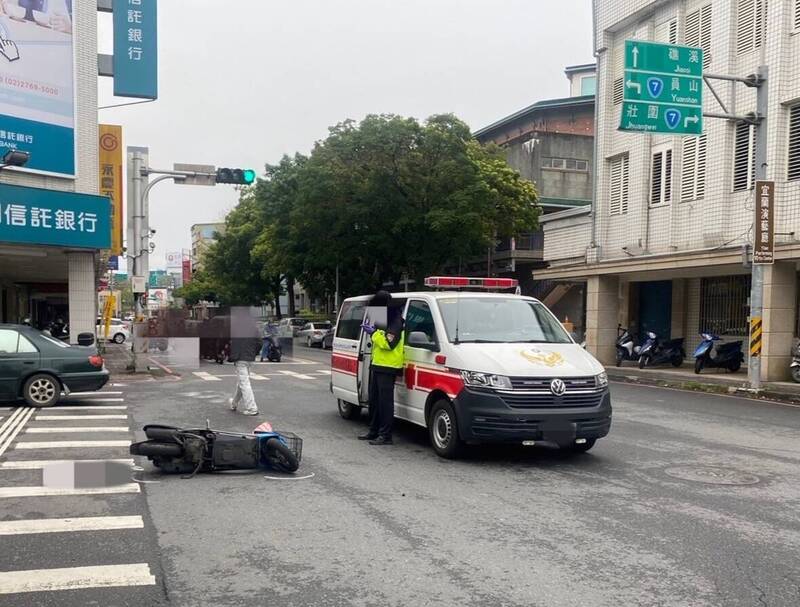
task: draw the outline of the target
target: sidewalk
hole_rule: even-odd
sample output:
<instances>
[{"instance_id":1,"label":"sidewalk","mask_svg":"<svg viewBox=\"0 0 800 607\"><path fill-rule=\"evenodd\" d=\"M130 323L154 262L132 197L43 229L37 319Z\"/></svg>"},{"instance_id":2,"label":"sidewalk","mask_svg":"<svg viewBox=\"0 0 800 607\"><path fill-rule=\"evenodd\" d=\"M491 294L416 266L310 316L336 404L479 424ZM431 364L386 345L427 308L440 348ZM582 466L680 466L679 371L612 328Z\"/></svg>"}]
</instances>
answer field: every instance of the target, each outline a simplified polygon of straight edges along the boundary
<instances>
[{"instance_id":1,"label":"sidewalk","mask_svg":"<svg viewBox=\"0 0 800 607\"><path fill-rule=\"evenodd\" d=\"M664 366L640 369L632 363L625 363L620 367L610 366L606 367L609 378L613 381L651 385L706 392L732 394L752 398L776 400L800 404L800 384L792 382L763 382L761 390L757 395L749 390L746 367L735 373L714 370L705 370L700 374L694 374L693 364L684 363L682 367L676 368Z\"/></svg>"}]
</instances>

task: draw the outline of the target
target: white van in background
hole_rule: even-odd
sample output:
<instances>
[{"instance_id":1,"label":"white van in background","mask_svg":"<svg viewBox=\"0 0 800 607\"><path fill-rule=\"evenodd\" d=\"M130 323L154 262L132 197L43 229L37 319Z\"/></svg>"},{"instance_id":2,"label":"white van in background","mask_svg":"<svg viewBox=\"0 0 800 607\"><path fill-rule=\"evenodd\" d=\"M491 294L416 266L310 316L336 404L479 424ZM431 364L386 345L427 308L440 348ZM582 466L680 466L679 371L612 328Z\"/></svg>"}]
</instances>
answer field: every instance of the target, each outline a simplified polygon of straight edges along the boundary
<instances>
[{"instance_id":1,"label":"white van in background","mask_svg":"<svg viewBox=\"0 0 800 607\"><path fill-rule=\"evenodd\" d=\"M487 289L516 288L515 279L433 277L426 279L425 286L460 290L393 294L392 306L402 307L405 324L405 366L395 385L395 416L427 428L433 448L441 457L455 458L465 443L505 442L529 445L542 441L583 453L609 432L612 413L608 380L602 365L571 338L556 317L537 299L514 294L492 293ZM339 414L346 419L355 419L368 403L371 342L360 328L371 295L345 299L340 310L333 342L331 389L338 402ZM486 289L477 292L460 289Z\"/></svg>"}]
</instances>

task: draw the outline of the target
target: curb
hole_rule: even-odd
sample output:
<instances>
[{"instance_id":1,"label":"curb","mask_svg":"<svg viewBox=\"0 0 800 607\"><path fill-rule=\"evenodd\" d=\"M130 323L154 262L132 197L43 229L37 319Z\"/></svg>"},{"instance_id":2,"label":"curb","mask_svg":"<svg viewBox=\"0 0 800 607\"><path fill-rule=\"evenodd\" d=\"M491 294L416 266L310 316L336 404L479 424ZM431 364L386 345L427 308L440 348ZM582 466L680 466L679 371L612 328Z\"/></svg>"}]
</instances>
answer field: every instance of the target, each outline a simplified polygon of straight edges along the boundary
<instances>
[{"instance_id":1,"label":"curb","mask_svg":"<svg viewBox=\"0 0 800 607\"><path fill-rule=\"evenodd\" d=\"M661 377L644 377L613 373L608 373L609 380L615 382L659 387L675 389L686 391L723 395L729 395L761 401L774 401L796 405L800 405L800 394L772 390L768 388L755 392L743 386L732 385L677 379L665 379Z\"/></svg>"}]
</instances>

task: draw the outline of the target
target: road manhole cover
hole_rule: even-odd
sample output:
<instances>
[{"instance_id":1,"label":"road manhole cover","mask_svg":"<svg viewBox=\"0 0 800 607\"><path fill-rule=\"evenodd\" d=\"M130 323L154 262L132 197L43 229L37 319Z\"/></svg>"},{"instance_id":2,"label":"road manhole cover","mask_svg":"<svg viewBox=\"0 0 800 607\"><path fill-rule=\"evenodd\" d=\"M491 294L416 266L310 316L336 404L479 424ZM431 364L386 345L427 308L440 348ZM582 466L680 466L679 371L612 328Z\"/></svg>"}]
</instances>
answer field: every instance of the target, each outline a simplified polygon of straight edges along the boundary
<instances>
[{"instance_id":1,"label":"road manhole cover","mask_svg":"<svg viewBox=\"0 0 800 607\"><path fill-rule=\"evenodd\" d=\"M710 484L725 485L750 485L758 483L760 479L756 476L751 474L729 469L714 467L673 467L665 470L665 473L670 476L679 479Z\"/></svg>"}]
</instances>

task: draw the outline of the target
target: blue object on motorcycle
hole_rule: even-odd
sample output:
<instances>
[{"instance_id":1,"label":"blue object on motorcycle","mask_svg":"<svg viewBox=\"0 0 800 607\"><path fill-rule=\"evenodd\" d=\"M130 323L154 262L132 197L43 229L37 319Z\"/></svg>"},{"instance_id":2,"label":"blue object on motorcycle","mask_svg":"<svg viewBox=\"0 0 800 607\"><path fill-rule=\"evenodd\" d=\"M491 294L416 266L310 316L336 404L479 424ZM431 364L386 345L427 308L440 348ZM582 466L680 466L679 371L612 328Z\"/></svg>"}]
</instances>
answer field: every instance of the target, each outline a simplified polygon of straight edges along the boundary
<instances>
[{"instance_id":1,"label":"blue object on motorcycle","mask_svg":"<svg viewBox=\"0 0 800 607\"><path fill-rule=\"evenodd\" d=\"M693 355L696 358L704 355L710 350L714 343L710 341L704 341L698 346Z\"/></svg>"}]
</instances>

